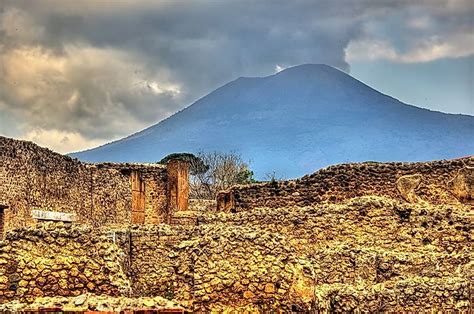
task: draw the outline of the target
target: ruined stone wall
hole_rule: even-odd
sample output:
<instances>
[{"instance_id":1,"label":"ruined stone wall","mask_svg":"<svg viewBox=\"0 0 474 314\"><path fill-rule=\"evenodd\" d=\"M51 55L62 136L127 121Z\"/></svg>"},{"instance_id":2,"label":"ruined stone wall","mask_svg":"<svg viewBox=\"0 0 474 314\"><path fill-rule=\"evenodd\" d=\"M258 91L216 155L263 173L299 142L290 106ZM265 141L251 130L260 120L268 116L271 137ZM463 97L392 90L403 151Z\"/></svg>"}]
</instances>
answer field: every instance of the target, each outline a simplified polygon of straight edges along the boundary
<instances>
[{"instance_id":1,"label":"ruined stone wall","mask_svg":"<svg viewBox=\"0 0 474 314\"><path fill-rule=\"evenodd\" d=\"M164 223L168 222L171 213L169 204L170 202L169 198L168 183L170 179L168 174L169 170L165 165L155 164L104 163L96 165L103 169L112 169L124 175L128 178L128 187L130 191L131 185L133 190L133 183L130 182L133 172L137 175L143 186L143 208L141 208L141 213L143 216L138 223L153 224ZM129 211L131 207L132 215L134 210L133 200L127 200L127 204ZM130 216L129 216L127 221L130 222Z\"/></svg>"},{"instance_id":2,"label":"ruined stone wall","mask_svg":"<svg viewBox=\"0 0 474 314\"><path fill-rule=\"evenodd\" d=\"M443 205L409 204L384 197L361 197L339 204L323 204L302 208L265 208L237 213L200 213L197 218L197 225L185 228L174 226L137 226L131 229L131 279L134 296L159 296L172 299L195 311L222 311L232 309L239 311L306 311L313 310L342 312L366 309L373 311L392 311L428 309L468 309L470 305L470 281L473 275L471 266L472 254L470 250L472 223L469 217L469 207L461 205Z\"/></svg>"},{"instance_id":3,"label":"ruined stone wall","mask_svg":"<svg viewBox=\"0 0 474 314\"><path fill-rule=\"evenodd\" d=\"M459 200L472 202L474 198L474 175L474 156L462 159L417 163L377 163L373 162L335 165L321 170L296 180L236 186L217 194L218 211L240 211L258 207L305 206L322 202L340 202L355 197L370 195L383 196L411 201L418 199L424 200L434 204L447 203L458 203ZM458 176L459 180L455 180Z\"/></svg>"},{"instance_id":4,"label":"ruined stone wall","mask_svg":"<svg viewBox=\"0 0 474 314\"><path fill-rule=\"evenodd\" d=\"M132 231L132 287L135 295L159 296L173 299L196 311L247 310L251 311L294 310L348 311L369 308L374 311L430 308L447 309L465 309L469 307L472 252L470 248L472 224L466 206L408 204L387 198L373 197L353 198L344 204L324 204L303 208L265 208L237 213L202 213L197 217L198 225L179 229L174 226L140 226Z\"/></svg>"},{"instance_id":5,"label":"ruined stone wall","mask_svg":"<svg viewBox=\"0 0 474 314\"><path fill-rule=\"evenodd\" d=\"M73 226L60 223L42 223L33 228L23 229L9 232L5 241L0 242L0 304L10 300L31 301L36 297L47 296L76 296L86 293L103 294L115 296L130 294L130 283L125 274L126 261L122 250L104 235L87 226Z\"/></svg>"},{"instance_id":6,"label":"ruined stone wall","mask_svg":"<svg viewBox=\"0 0 474 314\"><path fill-rule=\"evenodd\" d=\"M113 164L85 164L69 157L58 154L29 142L19 141L0 137L0 206L6 206L5 213L5 230L29 225L33 222L31 218L31 210L36 209L76 213L79 222L87 222L97 226L108 224L117 224L130 223L131 217L132 196L130 175L131 171L139 171L145 182L145 196L144 223L155 223L166 221L169 215L168 210L167 171L165 166L159 165Z\"/></svg>"},{"instance_id":7,"label":"ruined stone wall","mask_svg":"<svg viewBox=\"0 0 474 314\"><path fill-rule=\"evenodd\" d=\"M471 248L473 223L466 205L448 205L410 204L387 198L370 196L352 199L341 204L326 203L302 208L264 208L236 213L217 213L201 212L196 216L197 224L188 226L152 225L137 225L116 230L105 228L104 232L86 229L76 237L73 231L81 227L71 227L71 233L61 224L50 231L16 231L9 234L7 244L1 247L22 249L0 251L0 272L11 273L11 264L24 259L40 263L25 263L36 270L38 264L51 264L50 269L62 269L68 265L60 261L75 261L77 256L83 256L84 269L91 268L104 284L95 283L94 293L118 294L125 290L117 288L117 281L107 263L123 265L117 273L127 278L131 288L131 295L137 297L161 297L173 300L193 311L284 311L378 311L466 310L471 307L470 284L474 275L472 266L473 254ZM67 282L76 282L74 272L67 275ZM30 276L24 267L14 274ZM74 294L81 292L80 288L71 288ZM28 285L37 285L31 280L28 276ZM9 298L22 297L16 293ZM27 289L28 294L36 292Z\"/></svg>"},{"instance_id":8,"label":"ruined stone wall","mask_svg":"<svg viewBox=\"0 0 474 314\"><path fill-rule=\"evenodd\" d=\"M243 310L269 312L276 310L286 312L298 310L306 311L312 308L313 302L314 280L310 263L299 255L297 250L283 234L270 232L244 224L238 226L234 225L210 224L199 229L194 246L194 309L203 312L234 309L238 312Z\"/></svg>"},{"instance_id":9,"label":"ruined stone wall","mask_svg":"<svg viewBox=\"0 0 474 314\"><path fill-rule=\"evenodd\" d=\"M306 293L298 293L299 297L306 295L309 299L299 309L342 312L353 311L390 311L394 312L419 309L470 309L470 283L474 275L471 263L473 256L471 248L473 223L469 213L470 207L461 205L444 205L410 204L380 197L361 197L339 204L323 204L302 208L264 208L234 213L206 214L198 219L202 225L214 224L225 230L246 227L257 235L270 234L283 239L287 252L295 252L299 262L306 268L305 276L296 276L305 282ZM221 258L211 258L218 261L232 260L232 254L226 254ZM253 300L253 304L266 303L260 296ZM284 296L286 301L296 305L295 300ZM289 283L298 287L293 278ZM278 298L278 292L271 297ZM270 267L267 261L264 267Z\"/></svg>"},{"instance_id":10,"label":"ruined stone wall","mask_svg":"<svg viewBox=\"0 0 474 314\"><path fill-rule=\"evenodd\" d=\"M188 302L192 299L193 270L192 256L181 250L176 246L190 237L190 233L185 230L173 229L166 225L144 225L142 226L136 226L130 230L131 248L131 254L132 258L131 267L131 273L133 292L135 296L158 296Z\"/></svg>"},{"instance_id":11,"label":"ruined stone wall","mask_svg":"<svg viewBox=\"0 0 474 314\"><path fill-rule=\"evenodd\" d=\"M167 175L167 171L157 171L155 170L151 171L142 171L145 183L145 224L155 224L168 222L171 214L171 210L169 204L169 193L167 189L167 182L169 178Z\"/></svg>"},{"instance_id":12,"label":"ruined stone wall","mask_svg":"<svg viewBox=\"0 0 474 314\"><path fill-rule=\"evenodd\" d=\"M195 311L223 310L231 308L240 309L249 305L262 310L279 309L291 310L292 306L306 310L313 299L312 290L313 282L307 274L310 270L304 266L306 262L298 260L296 252L284 237L260 230L256 232L254 228L221 226L212 224L193 228L171 228L167 226L140 226L131 230L132 250L131 275L134 296L159 296L174 300Z\"/></svg>"}]
</instances>

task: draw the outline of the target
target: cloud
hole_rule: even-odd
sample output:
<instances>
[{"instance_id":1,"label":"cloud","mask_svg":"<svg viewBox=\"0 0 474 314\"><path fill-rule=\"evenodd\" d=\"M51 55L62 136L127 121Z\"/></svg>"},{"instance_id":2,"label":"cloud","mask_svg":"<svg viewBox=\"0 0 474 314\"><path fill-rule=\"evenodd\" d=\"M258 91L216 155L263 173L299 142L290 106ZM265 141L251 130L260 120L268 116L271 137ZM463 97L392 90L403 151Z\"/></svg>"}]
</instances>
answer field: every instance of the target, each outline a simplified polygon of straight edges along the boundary
<instances>
[{"instance_id":1,"label":"cloud","mask_svg":"<svg viewBox=\"0 0 474 314\"><path fill-rule=\"evenodd\" d=\"M0 91L3 103L13 105L8 108L9 114L28 122L25 131L29 132L29 127L34 129L59 130L70 132L79 132L89 138L109 138L133 132L145 123L151 123L162 117L174 112L180 94L180 84L168 82L167 78L147 69L146 65L134 57L117 50L84 46L64 46L64 54L58 55L46 48L25 46L4 51L0 82ZM154 104L161 101L162 105L155 108Z\"/></svg>"},{"instance_id":2,"label":"cloud","mask_svg":"<svg viewBox=\"0 0 474 314\"><path fill-rule=\"evenodd\" d=\"M349 71L349 61L387 59L399 62L424 62L440 58L472 55L472 1L427 0L423 1L325 1L249 1L153 1L149 0L121 1L86 0L78 1L44 0L39 1L5 0L0 10L0 132L7 135L35 138L62 151L73 150L123 137L161 120L225 83L240 76L254 76L267 75L289 66L305 63L324 63Z\"/></svg>"},{"instance_id":3,"label":"cloud","mask_svg":"<svg viewBox=\"0 0 474 314\"><path fill-rule=\"evenodd\" d=\"M92 147L101 145L105 143L105 140L95 139L94 140L86 139L80 134L77 132L72 132L62 131L54 129L48 130L39 129L35 130L32 130L21 136L19 138L23 140L32 141L41 146L50 148L52 150L61 153L66 153L77 150L82 150Z\"/></svg>"},{"instance_id":4,"label":"cloud","mask_svg":"<svg viewBox=\"0 0 474 314\"><path fill-rule=\"evenodd\" d=\"M448 39L443 40L435 36L421 40L407 51L403 52L397 50L390 42L376 39L365 39L351 42L346 49L346 60L350 62L355 61L372 61L381 59L404 63L413 63L428 62L444 58L457 58L469 56L474 54L474 33L468 34L452 34Z\"/></svg>"},{"instance_id":5,"label":"cloud","mask_svg":"<svg viewBox=\"0 0 474 314\"><path fill-rule=\"evenodd\" d=\"M444 58L457 58L469 56L474 54L474 35L472 31L474 24L474 3L470 0L432 0L428 1L415 1L404 5L395 10L391 10L367 20L364 25L362 34L352 40L346 48L346 58L349 62L356 61L371 61L381 59L404 63L429 62Z\"/></svg>"}]
</instances>

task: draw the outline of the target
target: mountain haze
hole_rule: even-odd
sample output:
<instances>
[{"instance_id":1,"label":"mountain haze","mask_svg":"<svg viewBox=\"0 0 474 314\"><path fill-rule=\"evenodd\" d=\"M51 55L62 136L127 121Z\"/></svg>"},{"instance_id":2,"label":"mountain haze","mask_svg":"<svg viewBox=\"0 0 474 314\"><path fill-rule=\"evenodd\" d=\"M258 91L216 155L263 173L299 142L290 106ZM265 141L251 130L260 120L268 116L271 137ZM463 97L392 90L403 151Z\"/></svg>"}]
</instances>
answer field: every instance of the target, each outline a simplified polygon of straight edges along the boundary
<instances>
[{"instance_id":1,"label":"mountain haze","mask_svg":"<svg viewBox=\"0 0 474 314\"><path fill-rule=\"evenodd\" d=\"M224 152L233 151L240 153L245 160L249 161L258 179L272 171L289 178L298 177L334 163L368 161L415 161L454 158L474 154L474 117L441 113L408 105L375 90L337 69L324 65L307 64L290 68L270 76L259 78L240 78L221 87L181 111L151 127L128 137L97 148L72 154L79 159L92 162L111 161L155 162L170 153L177 152L218 151Z\"/></svg>"}]
</instances>

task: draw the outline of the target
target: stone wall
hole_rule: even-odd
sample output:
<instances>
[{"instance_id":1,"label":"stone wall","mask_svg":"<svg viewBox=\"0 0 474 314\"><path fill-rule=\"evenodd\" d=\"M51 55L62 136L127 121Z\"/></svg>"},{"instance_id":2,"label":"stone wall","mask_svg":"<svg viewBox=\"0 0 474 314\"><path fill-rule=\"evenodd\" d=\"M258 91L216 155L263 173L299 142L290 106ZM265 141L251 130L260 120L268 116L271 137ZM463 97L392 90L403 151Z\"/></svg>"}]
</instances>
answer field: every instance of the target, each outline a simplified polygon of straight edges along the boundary
<instances>
[{"instance_id":1,"label":"stone wall","mask_svg":"<svg viewBox=\"0 0 474 314\"><path fill-rule=\"evenodd\" d=\"M409 164L381 164L369 163L333 166L298 180L237 187L220 195L220 212L209 211L207 205L193 205L195 212L181 211L171 217L180 225L143 225L142 222L161 222L172 216L169 207L153 210L163 197L179 205L179 195L169 192L172 185L178 194L184 189L165 181L166 168L111 164L89 165L49 152L23 150L24 141L13 149L3 150L1 204L10 205L8 210L50 205L63 211L77 211L81 221L96 226L56 223L41 223L35 226L8 231L6 240L0 243L0 303L17 300L29 303L39 296L70 297L69 303L86 294L141 298L140 304L153 304L151 298L165 298L198 312L248 311L252 312L291 311L354 312L362 311L379 312L468 310L472 308L472 281L474 277L472 242L473 157L459 160ZM121 220L132 220L133 214L140 224L120 224ZM129 205L120 203L122 196ZM43 169L51 166L51 173ZM17 225L27 224L23 219ZM155 181L155 186L146 190Z\"/></svg>"},{"instance_id":2,"label":"stone wall","mask_svg":"<svg viewBox=\"0 0 474 314\"><path fill-rule=\"evenodd\" d=\"M0 242L0 304L10 300L33 301L35 297L49 296L77 296L85 293L104 294L114 296L130 294L130 283L125 271L126 266L126 260L122 250L104 235L87 226L73 226L61 223L43 223L31 228L23 229L8 233L5 241Z\"/></svg>"},{"instance_id":3,"label":"stone wall","mask_svg":"<svg viewBox=\"0 0 474 314\"><path fill-rule=\"evenodd\" d=\"M306 273L304 261L299 261L295 250L284 237L260 230L256 233L255 228L208 225L189 229L179 228L172 229L168 226L142 226L131 230L132 248L132 285L135 296L159 296L172 299L196 311L222 310L232 308L240 309L249 305L260 304L261 310L280 309L291 310L291 306L303 309L309 308L313 299L312 290L313 283Z\"/></svg>"},{"instance_id":4,"label":"stone wall","mask_svg":"<svg viewBox=\"0 0 474 314\"><path fill-rule=\"evenodd\" d=\"M305 206L322 202L341 202L350 198L368 195L384 196L402 200L423 200L435 204L447 203L472 202L474 198L474 156L462 159L417 163L378 163L372 162L336 165L320 170L315 173L296 180L236 186L217 194L217 206L219 211L240 211L258 207L270 207L274 208L288 206Z\"/></svg>"},{"instance_id":5,"label":"stone wall","mask_svg":"<svg viewBox=\"0 0 474 314\"><path fill-rule=\"evenodd\" d=\"M26 265L33 270L47 264L52 269L58 269L60 277L66 273L60 271L73 266L81 270L91 268L91 279L97 277L92 290L80 286L69 291L59 289L55 292L57 296L87 292L113 295L130 293L134 297L163 297L183 305L190 310L206 312L211 311L333 311L340 312L369 310L373 312L435 309L439 311L470 309L471 303L470 284L474 275L472 265L473 254L471 248L473 223L469 213L470 207L458 204L448 205L411 204L383 197L360 197L338 204L325 203L307 207L277 208L263 208L235 213L196 213L196 225L181 226L159 225L137 225L125 228L96 230L85 227L67 227L59 223L57 227L21 230L10 232L1 252L0 267L1 274L17 274L0 278L7 281L3 288L9 299L35 296L40 293L32 288L42 282L32 278ZM22 277L27 283L28 290L10 292L11 283L19 282ZM77 282L75 274L66 271L68 284ZM15 268L11 266L22 260L26 261Z\"/></svg>"},{"instance_id":6,"label":"stone wall","mask_svg":"<svg viewBox=\"0 0 474 314\"><path fill-rule=\"evenodd\" d=\"M193 269L192 257L185 252L179 249L177 245L191 237L190 233L179 228L172 229L169 225L158 225L154 226L136 226L130 230L132 263L131 264L131 276L133 284L133 291L135 296L161 296L169 299L173 299L187 302L192 299Z\"/></svg>"},{"instance_id":7,"label":"stone wall","mask_svg":"<svg viewBox=\"0 0 474 314\"><path fill-rule=\"evenodd\" d=\"M171 196L180 198L180 203L187 203L187 194L182 192L188 181L187 172L181 175L168 176L168 170L165 165L153 164L115 164L111 163L93 164L82 163L69 157L58 154L29 142L21 141L0 137L0 208L6 207L4 211L5 230L10 230L14 228L32 225L31 210L35 209L64 212L76 213L79 222L90 223L95 226L131 223L131 222L153 224L169 221L171 214ZM136 193L132 191L132 178L138 178L143 189ZM170 190L170 180L179 180L180 191ZM188 166L179 164L180 175ZM141 202L140 207L134 208L136 198Z\"/></svg>"},{"instance_id":8,"label":"stone wall","mask_svg":"<svg viewBox=\"0 0 474 314\"><path fill-rule=\"evenodd\" d=\"M178 160L170 160L167 165L168 175L169 206L172 211L186 211L188 208L190 187L189 186L189 163L184 161Z\"/></svg>"},{"instance_id":9,"label":"stone wall","mask_svg":"<svg viewBox=\"0 0 474 314\"><path fill-rule=\"evenodd\" d=\"M471 305L470 283L474 274L471 263L473 256L470 247L473 223L469 216L470 207L463 205L445 205L411 204L381 197L360 197L338 204L327 203L301 208L263 208L235 213L206 214L198 219L201 225L215 224L225 231L243 227L252 231L257 238L262 234L270 234L277 238L283 237L285 252L295 252L299 263L306 268L304 280L307 294L299 293L299 297L307 295L306 303L300 303L300 309L342 312L367 310L372 312L385 311L393 312L422 309L468 309ZM213 259L217 263L234 260L233 254L228 253ZM251 304L270 304L259 295ZM294 300L283 294L287 304L299 305ZM243 265L253 256L246 255L238 265ZM252 279L261 280L262 276L253 274ZM254 271L253 266L250 270L242 269L242 274ZM294 279L289 281L290 285L298 286ZM263 262L265 268L271 267L268 262ZM221 243L219 249L226 253ZM273 294L271 298L277 298L279 294Z\"/></svg>"},{"instance_id":10,"label":"stone wall","mask_svg":"<svg viewBox=\"0 0 474 314\"><path fill-rule=\"evenodd\" d=\"M243 310L267 312L278 310L285 312L294 311L307 311L313 307L314 299L314 286L313 267L298 251L291 243L288 237L280 233L270 232L247 224L235 225L211 224L199 229L194 246L194 309L203 312L228 310L233 309L239 312Z\"/></svg>"}]
</instances>

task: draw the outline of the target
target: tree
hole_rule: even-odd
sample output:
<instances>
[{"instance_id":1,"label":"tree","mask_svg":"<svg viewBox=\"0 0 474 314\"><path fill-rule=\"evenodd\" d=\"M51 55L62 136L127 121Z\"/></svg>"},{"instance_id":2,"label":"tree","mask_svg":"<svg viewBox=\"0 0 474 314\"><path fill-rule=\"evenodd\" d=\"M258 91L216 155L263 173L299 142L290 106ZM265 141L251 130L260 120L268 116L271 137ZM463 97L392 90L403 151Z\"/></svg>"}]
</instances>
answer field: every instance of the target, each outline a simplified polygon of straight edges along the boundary
<instances>
[{"instance_id":1,"label":"tree","mask_svg":"<svg viewBox=\"0 0 474 314\"><path fill-rule=\"evenodd\" d=\"M219 191L225 190L231 186L239 184L247 184L255 182L253 179L253 172L249 169L249 165L242 160L241 156L235 153L225 153L213 152L209 153L199 152L196 159L191 160L191 167L202 169L199 165L192 165L196 162L202 162L206 166L207 170L193 173L190 182L190 189L191 197L202 199L214 199Z\"/></svg>"},{"instance_id":2,"label":"tree","mask_svg":"<svg viewBox=\"0 0 474 314\"><path fill-rule=\"evenodd\" d=\"M174 160L179 160L188 162L190 165L190 174L193 175L197 175L198 173L202 173L207 171L209 169L207 165L198 157L191 153L171 153L158 162L162 164L167 164L169 161Z\"/></svg>"}]
</instances>

